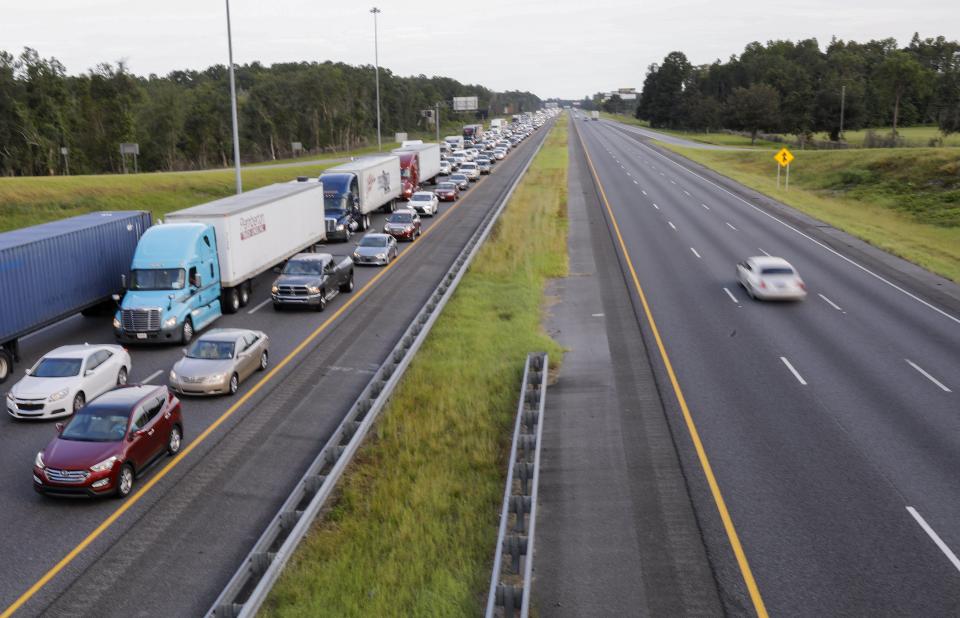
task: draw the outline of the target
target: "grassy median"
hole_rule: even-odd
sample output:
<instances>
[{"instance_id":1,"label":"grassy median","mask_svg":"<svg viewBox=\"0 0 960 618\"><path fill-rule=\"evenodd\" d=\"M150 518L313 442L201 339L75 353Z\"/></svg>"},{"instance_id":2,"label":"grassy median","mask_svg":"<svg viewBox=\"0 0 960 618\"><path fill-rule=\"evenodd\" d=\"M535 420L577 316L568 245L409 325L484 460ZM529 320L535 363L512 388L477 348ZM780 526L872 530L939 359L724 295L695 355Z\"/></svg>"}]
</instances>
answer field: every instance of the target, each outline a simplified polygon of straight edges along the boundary
<instances>
[{"instance_id":1,"label":"grassy median","mask_svg":"<svg viewBox=\"0 0 960 618\"><path fill-rule=\"evenodd\" d=\"M341 483L341 496L325 520L319 521L294 556L262 611L265 616L460 616L481 614L491 569L511 430L526 353L545 349L556 364L562 351L541 329L545 280L566 274L567 126L561 117L496 226L409 369L369 439Z\"/></svg>"},{"instance_id":2,"label":"grassy median","mask_svg":"<svg viewBox=\"0 0 960 618\"><path fill-rule=\"evenodd\" d=\"M776 186L776 165L769 152L722 152L669 147L673 150L724 175L877 246L960 283L960 155L952 149L880 149L841 151L793 151L797 158L791 166L790 191L778 190Z\"/></svg>"}]
</instances>

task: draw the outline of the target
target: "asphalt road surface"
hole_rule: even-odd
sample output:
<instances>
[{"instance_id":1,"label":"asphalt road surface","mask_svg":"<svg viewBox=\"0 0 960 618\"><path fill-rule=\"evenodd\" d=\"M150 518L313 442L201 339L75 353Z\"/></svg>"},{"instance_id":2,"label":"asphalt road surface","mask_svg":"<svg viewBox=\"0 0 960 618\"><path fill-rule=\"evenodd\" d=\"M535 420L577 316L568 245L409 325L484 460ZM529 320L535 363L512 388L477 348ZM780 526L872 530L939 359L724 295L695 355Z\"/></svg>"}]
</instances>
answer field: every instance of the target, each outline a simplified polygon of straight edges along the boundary
<instances>
[{"instance_id":1,"label":"asphalt road surface","mask_svg":"<svg viewBox=\"0 0 960 618\"><path fill-rule=\"evenodd\" d=\"M960 481L960 302L957 287L866 248L824 225L757 198L752 192L710 175L681 158L660 152L634 131L610 122L572 121L585 146L629 258L622 271L644 333L724 605L730 614L752 613L763 607L773 615L904 615L944 616L960 614ZM734 264L750 255L778 255L791 261L808 284L808 299L798 304L752 302L737 284ZM643 308L630 268L643 292L703 447L701 459ZM716 480L716 493L707 484L703 460L708 460ZM729 509L730 529L724 529L717 498ZM755 594L748 592L749 571L756 582ZM742 544L743 561L737 560L732 548Z\"/></svg>"},{"instance_id":2,"label":"asphalt road surface","mask_svg":"<svg viewBox=\"0 0 960 618\"><path fill-rule=\"evenodd\" d=\"M544 126L495 166L493 174L474 184L454 206L444 203L437 218L423 217L425 235L414 243L401 243L401 257L388 269L356 268L356 291L336 297L323 313L289 310L276 314L269 304L269 286L275 275L267 272L255 282L253 298L245 309L219 319L216 327L248 327L265 331L271 338L271 364L277 364L313 333L319 332L286 367L241 405L233 407L264 374L246 381L235 398L183 398L186 448L216 422L220 424L169 472L113 521L108 519L125 501L52 499L35 494L31 486L31 467L35 453L54 435L53 422L0 422L0 530L0 613L30 589L32 593L17 615L178 616L200 615L208 609L273 515L458 254L483 217L501 199L548 130ZM43 353L61 344L113 341L109 317L87 318L75 316L22 340L23 367L29 367ZM130 382L164 383L170 367L181 355L180 347L131 348L133 363ZM353 245L335 243L327 248L334 254L348 254ZM40 579L60 562L61 570L47 582ZM133 490L147 483L160 469L155 467ZM80 552L70 555L85 539L91 540ZM377 215L374 230L382 225L383 215Z\"/></svg>"}]
</instances>

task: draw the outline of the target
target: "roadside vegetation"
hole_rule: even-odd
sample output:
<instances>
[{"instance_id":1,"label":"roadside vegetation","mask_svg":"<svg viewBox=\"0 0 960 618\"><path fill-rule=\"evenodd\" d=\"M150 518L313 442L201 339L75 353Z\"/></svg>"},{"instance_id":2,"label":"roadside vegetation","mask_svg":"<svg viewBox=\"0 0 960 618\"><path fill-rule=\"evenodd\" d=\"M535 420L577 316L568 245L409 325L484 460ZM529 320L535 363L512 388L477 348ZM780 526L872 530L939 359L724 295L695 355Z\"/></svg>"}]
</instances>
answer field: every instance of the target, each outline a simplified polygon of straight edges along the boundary
<instances>
[{"instance_id":1,"label":"roadside vegetation","mask_svg":"<svg viewBox=\"0 0 960 618\"><path fill-rule=\"evenodd\" d=\"M561 348L541 330L545 280L566 274L567 128L561 117L499 221L417 356L342 483L340 498L324 520L316 523L275 587L262 613L267 616L464 616L481 614L492 564L510 435L526 353L546 349L554 364L561 359Z\"/></svg>"},{"instance_id":2,"label":"roadside vegetation","mask_svg":"<svg viewBox=\"0 0 960 618\"><path fill-rule=\"evenodd\" d=\"M940 149L880 149L845 151L817 151L793 152L798 157L791 166L790 188L789 192L776 189L776 165L768 152L710 151L667 146L671 149L726 176L875 245L954 281L960 282L960 160L955 151Z\"/></svg>"}]
</instances>

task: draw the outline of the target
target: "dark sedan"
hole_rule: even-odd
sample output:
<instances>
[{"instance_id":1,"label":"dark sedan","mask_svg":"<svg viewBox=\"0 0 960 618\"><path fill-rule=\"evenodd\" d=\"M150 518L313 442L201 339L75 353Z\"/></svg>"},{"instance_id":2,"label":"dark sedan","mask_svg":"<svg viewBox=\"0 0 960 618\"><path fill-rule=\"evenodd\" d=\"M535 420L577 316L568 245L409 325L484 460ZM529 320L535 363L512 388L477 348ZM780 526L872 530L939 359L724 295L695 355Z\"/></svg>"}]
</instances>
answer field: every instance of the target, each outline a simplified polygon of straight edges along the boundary
<instances>
[{"instance_id":1,"label":"dark sedan","mask_svg":"<svg viewBox=\"0 0 960 618\"><path fill-rule=\"evenodd\" d=\"M456 201L460 195L460 191L457 185L453 182L440 182L435 192L437 198L441 201Z\"/></svg>"},{"instance_id":2,"label":"dark sedan","mask_svg":"<svg viewBox=\"0 0 960 618\"><path fill-rule=\"evenodd\" d=\"M456 173L449 176L448 180L456 185L459 190L462 191L468 189L470 185L470 181L468 177L464 174L460 173Z\"/></svg>"},{"instance_id":3,"label":"dark sedan","mask_svg":"<svg viewBox=\"0 0 960 618\"><path fill-rule=\"evenodd\" d=\"M385 233L390 235L399 240L405 240L414 241L421 233L421 220L419 215L415 211L409 210L402 210L393 213L387 217L383 229Z\"/></svg>"}]
</instances>

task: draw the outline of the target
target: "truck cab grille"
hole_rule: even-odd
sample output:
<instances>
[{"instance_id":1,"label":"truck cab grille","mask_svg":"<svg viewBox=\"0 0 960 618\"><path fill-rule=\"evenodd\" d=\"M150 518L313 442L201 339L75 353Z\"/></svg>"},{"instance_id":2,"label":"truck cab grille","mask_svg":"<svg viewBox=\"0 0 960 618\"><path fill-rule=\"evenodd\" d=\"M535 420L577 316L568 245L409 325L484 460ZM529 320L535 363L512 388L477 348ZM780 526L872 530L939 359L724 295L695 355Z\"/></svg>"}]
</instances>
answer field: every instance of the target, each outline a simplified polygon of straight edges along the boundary
<instances>
[{"instance_id":1,"label":"truck cab grille","mask_svg":"<svg viewBox=\"0 0 960 618\"><path fill-rule=\"evenodd\" d=\"M155 332L160 330L161 311L158 309L123 309L121 312L121 324L124 330L130 332Z\"/></svg>"},{"instance_id":2,"label":"truck cab grille","mask_svg":"<svg viewBox=\"0 0 960 618\"><path fill-rule=\"evenodd\" d=\"M284 296L310 296L306 286L284 285L278 285L279 295Z\"/></svg>"}]
</instances>

